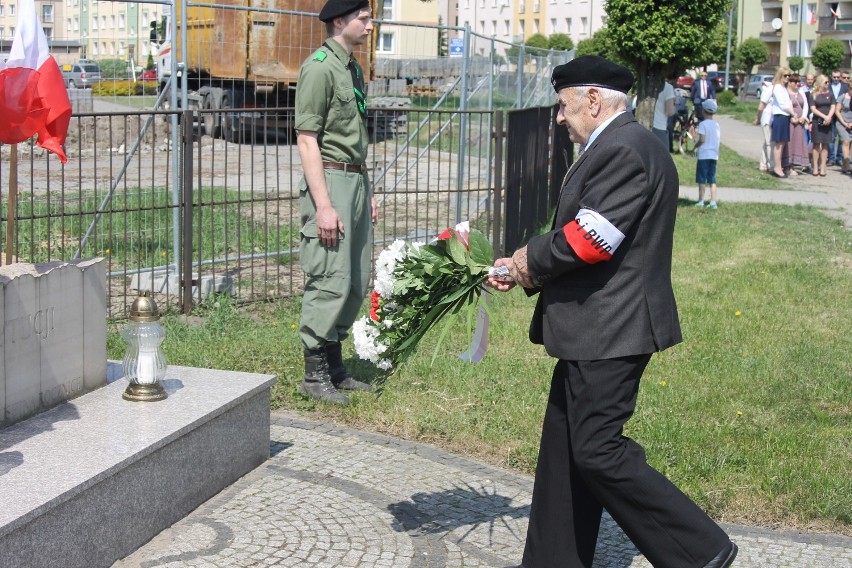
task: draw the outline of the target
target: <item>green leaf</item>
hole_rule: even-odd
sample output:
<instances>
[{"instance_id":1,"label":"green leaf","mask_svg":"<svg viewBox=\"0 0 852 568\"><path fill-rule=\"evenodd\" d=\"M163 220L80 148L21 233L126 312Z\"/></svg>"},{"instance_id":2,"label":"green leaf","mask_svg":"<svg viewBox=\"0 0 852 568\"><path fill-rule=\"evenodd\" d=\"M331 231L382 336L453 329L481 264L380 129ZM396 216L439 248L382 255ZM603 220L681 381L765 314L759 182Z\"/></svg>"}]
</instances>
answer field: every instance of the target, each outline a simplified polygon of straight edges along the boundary
<instances>
[{"instance_id":1,"label":"green leaf","mask_svg":"<svg viewBox=\"0 0 852 568\"><path fill-rule=\"evenodd\" d=\"M470 248L470 260L477 265L489 267L493 264L493 247L483 233L478 230L472 229L468 237L468 244Z\"/></svg>"},{"instance_id":2,"label":"green leaf","mask_svg":"<svg viewBox=\"0 0 852 568\"><path fill-rule=\"evenodd\" d=\"M450 257L456 264L463 265L467 265L467 260L468 252L463 243L455 236L448 240L448 252Z\"/></svg>"}]
</instances>

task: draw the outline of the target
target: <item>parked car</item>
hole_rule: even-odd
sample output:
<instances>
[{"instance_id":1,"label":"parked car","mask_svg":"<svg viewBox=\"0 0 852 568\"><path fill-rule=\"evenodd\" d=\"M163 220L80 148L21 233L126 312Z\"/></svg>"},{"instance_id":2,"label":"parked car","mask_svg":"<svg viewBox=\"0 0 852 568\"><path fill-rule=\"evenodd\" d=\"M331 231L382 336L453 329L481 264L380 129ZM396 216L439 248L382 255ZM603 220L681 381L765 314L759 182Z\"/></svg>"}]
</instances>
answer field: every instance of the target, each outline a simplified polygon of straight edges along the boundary
<instances>
[{"instance_id":1,"label":"parked car","mask_svg":"<svg viewBox=\"0 0 852 568\"><path fill-rule=\"evenodd\" d=\"M66 64L62 66L62 73L67 88L84 88L91 87L92 85L101 81L101 71L98 65L92 61L80 61L73 64Z\"/></svg>"},{"instance_id":2,"label":"parked car","mask_svg":"<svg viewBox=\"0 0 852 568\"><path fill-rule=\"evenodd\" d=\"M714 88L717 93L725 90L724 82L725 78L725 71L708 71L707 76L708 80L713 84ZM727 89L732 91L737 94L739 87L739 82L735 73L729 73Z\"/></svg>"},{"instance_id":3,"label":"parked car","mask_svg":"<svg viewBox=\"0 0 852 568\"><path fill-rule=\"evenodd\" d=\"M688 75L679 76L676 80L675 85L676 88L680 88L685 90L689 90L694 82L694 78Z\"/></svg>"},{"instance_id":4,"label":"parked car","mask_svg":"<svg viewBox=\"0 0 852 568\"><path fill-rule=\"evenodd\" d=\"M746 87L745 95L758 97L760 94L760 89L763 82L771 83L774 77L772 74L755 74L750 77Z\"/></svg>"},{"instance_id":5,"label":"parked car","mask_svg":"<svg viewBox=\"0 0 852 568\"><path fill-rule=\"evenodd\" d=\"M137 79L141 81L157 81L157 71L154 69L147 69L142 71L139 75Z\"/></svg>"}]
</instances>

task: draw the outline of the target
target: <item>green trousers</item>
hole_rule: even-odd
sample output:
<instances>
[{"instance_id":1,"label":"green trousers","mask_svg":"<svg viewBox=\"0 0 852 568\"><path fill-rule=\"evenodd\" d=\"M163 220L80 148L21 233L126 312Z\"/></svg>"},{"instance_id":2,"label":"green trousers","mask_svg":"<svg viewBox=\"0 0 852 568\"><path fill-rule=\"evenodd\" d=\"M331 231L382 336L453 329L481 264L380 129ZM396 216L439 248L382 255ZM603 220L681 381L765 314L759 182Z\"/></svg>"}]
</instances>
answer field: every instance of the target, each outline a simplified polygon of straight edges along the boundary
<instances>
[{"instance_id":1,"label":"green trousers","mask_svg":"<svg viewBox=\"0 0 852 568\"><path fill-rule=\"evenodd\" d=\"M336 247L324 246L317 237L316 208L304 178L300 184L301 243L300 256L306 279L301 312L300 335L304 349L317 349L329 342L338 342L345 339L359 312L369 284L372 231L369 183L367 175L326 169L325 174L329 197L344 226L345 233L339 233Z\"/></svg>"}]
</instances>

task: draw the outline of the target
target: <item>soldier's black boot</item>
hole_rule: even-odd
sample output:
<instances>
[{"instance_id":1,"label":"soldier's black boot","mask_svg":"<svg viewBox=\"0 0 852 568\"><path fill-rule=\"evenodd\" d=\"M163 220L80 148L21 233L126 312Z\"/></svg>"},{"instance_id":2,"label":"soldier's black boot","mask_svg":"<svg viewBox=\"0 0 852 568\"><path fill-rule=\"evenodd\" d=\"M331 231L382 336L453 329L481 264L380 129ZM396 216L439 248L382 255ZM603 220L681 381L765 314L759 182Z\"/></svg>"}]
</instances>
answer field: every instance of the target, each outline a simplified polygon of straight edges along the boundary
<instances>
[{"instance_id":1,"label":"soldier's black boot","mask_svg":"<svg viewBox=\"0 0 852 568\"><path fill-rule=\"evenodd\" d=\"M348 405L349 401L348 397L336 390L333 385L329 371L329 363L325 351L321 349L305 350L305 372L304 379L298 389L301 394L319 401L343 405Z\"/></svg>"},{"instance_id":2,"label":"soldier's black boot","mask_svg":"<svg viewBox=\"0 0 852 568\"><path fill-rule=\"evenodd\" d=\"M343 365L341 345L338 341L331 343L327 343L324 347L324 351L327 357L332 384L336 388L342 390L372 392L373 388L370 384L356 380Z\"/></svg>"}]
</instances>

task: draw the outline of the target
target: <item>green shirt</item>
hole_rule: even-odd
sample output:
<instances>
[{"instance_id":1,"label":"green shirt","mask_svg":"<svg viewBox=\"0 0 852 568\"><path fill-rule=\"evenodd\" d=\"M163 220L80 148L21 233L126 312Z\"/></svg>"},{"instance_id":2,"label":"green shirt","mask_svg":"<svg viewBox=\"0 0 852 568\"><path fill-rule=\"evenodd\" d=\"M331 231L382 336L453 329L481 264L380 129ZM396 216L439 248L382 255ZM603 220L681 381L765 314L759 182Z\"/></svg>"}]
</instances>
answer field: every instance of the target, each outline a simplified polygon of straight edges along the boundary
<instances>
[{"instance_id":1,"label":"green shirt","mask_svg":"<svg viewBox=\"0 0 852 568\"><path fill-rule=\"evenodd\" d=\"M368 136L365 121L359 112L349 65L353 65L363 84L363 72L354 57L347 53L339 43L329 38L323 46L302 64L296 90L296 102L295 125L296 131L316 132L323 161L343 162L358 165L365 163L367 155Z\"/></svg>"}]
</instances>

